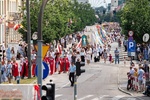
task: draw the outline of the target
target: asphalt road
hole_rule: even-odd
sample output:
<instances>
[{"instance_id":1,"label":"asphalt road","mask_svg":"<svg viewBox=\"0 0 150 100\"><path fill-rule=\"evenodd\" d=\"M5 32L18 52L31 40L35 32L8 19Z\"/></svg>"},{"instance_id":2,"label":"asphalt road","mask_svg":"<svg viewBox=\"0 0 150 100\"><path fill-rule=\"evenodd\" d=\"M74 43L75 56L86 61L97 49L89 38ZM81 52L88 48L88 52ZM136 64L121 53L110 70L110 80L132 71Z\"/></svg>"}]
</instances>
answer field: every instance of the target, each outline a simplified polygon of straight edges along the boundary
<instances>
[{"instance_id":1,"label":"asphalt road","mask_svg":"<svg viewBox=\"0 0 150 100\"><path fill-rule=\"evenodd\" d=\"M105 64L102 62L98 63L92 63L88 66L85 66L86 72L81 75L77 80L77 100L137 100L139 99L135 99L128 95L123 93L118 90L118 79L117 75L118 71L118 67L116 65L112 64ZM56 92L56 100L74 100L74 88L69 86L71 85L70 84L66 84L66 87L65 85L61 88L59 88Z\"/></svg>"},{"instance_id":2,"label":"asphalt road","mask_svg":"<svg viewBox=\"0 0 150 100\"><path fill-rule=\"evenodd\" d=\"M86 71L85 73L81 74L81 75L77 80L77 100L150 100L150 98L148 97L144 97L143 95L134 97L124 93L118 90L118 76L123 74L118 74L119 70L119 66L120 67L122 63L115 65L116 64L111 64L108 62L106 62L106 64L102 61L97 63L91 62L90 64L83 67ZM44 84L48 83L51 78L56 85L55 94L55 100L74 100L74 87L71 87L69 82L67 73L58 74L56 73L53 75L48 77L43 83ZM112 44L112 49L111 53L113 53L114 50L117 46L116 42Z\"/></svg>"}]
</instances>

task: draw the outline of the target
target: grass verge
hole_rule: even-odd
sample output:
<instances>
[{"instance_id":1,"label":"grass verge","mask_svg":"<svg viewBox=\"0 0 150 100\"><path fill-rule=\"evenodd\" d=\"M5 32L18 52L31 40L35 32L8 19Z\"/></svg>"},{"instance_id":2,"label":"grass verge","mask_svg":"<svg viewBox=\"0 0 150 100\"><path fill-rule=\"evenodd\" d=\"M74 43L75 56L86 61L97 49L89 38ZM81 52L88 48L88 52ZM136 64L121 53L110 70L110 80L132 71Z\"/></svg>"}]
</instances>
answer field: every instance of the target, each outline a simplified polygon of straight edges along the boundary
<instances>
[{"instance_id":1,"label":"grass verge","mask_svg":"<svg viewBox=\"0 0 150 100\"><path fill-rule=\"evenodd\" d=\"M24 79L20 79L20 84L34 84L34 80L35 81L38 79L36 77L32 77L31 79L26 78ZM11 84L16 84L17 84L17 81L14 80L13 79ZM1 84L10 84L9 82L4 82Z\"/></svg>"}]
</instances>

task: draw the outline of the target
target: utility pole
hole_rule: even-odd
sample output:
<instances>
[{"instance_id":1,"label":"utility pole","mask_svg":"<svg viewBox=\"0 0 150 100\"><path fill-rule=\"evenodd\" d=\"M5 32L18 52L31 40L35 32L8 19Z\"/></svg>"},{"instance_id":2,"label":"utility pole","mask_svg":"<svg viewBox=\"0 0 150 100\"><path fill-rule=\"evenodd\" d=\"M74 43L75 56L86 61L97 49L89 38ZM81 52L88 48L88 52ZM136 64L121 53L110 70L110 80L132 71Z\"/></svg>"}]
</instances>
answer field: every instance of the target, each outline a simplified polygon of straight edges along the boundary
<instances>
[{"instance_id":1,"label":"utility pole","mask_svg":"<svg viewBox=\"0 0 150 100\"><path fill-rule=\"evenodd\" d=\"M74 100L77 100L77 77L78 76L74 75Z\"/></svg>"},{"instance_id":2,"label":"utility pole","mask_svg":"<svg viewBox=\"0 0 150 100\"><path fill-rule=\"evenodd\" d=\"M27 16L27 35L26 33L27 37L28 49L27 55L28 57L28 78L31 78L31 30L30 17L30 9L29 0L26 0L26 4Z\"/></svg>"},{"instance_id":3,"label":"utility pole","mask_svg":"<svg viewBox=\"0 0 150 100\"><path fill-rule=\"evenodd\" d=\"M38 41L37 39L38 47L38 53L37 58L38 72L37 70L38 76L38 84L40 87L40 94L42 97L42 78L43 74L42 65L42 48L43 42L42 31L42 27L43 17L44 9L48 1L49 0L43 0L42 2L42 6L41 4L39 15L38 18Z\"/></svg>"},{"instance_id":4,"label":"utility pole","mask_svg":"<svg viewBox=\"0 0 150 100\"><path fill-rule=\"evenodd\" d=\"M1 61L2 63L1 59L1 55L0 57L0 85L2 82L1 81L2 77L1 68Z\"/></svg>"}]
</instances>

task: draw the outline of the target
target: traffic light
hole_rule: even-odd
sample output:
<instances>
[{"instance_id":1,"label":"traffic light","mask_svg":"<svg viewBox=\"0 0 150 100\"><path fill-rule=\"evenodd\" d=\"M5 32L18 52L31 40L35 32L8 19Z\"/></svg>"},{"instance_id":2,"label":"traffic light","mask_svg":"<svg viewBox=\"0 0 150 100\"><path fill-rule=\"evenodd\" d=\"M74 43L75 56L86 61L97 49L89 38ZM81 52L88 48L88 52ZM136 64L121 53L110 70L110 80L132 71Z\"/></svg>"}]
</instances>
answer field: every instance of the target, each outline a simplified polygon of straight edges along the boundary
<instances>
[{"instance_id":1,"label":"traffic light","mask_svg":"<svg viewBox=\"0 0 150 100\"><path fill-rule=\"evenodd\" d=\"M55 84L51 83L50 83L46 85L44 85L42 86L42 90L46 91L46 95L41 97L41 100L55 100Z\"/></svg>"},{"instance_id":2,"label":"traffic light","mask_svg":"<svg viewBox=\"0 0 150 100\"><path fill-rule=\"evenodd\" d=\"M0 58L3 54L3 51L1 49L0 52Z\"/></svg>"},{"instance_id":3,"label":"traffic light","mask_svg":"<svg viewBox=\"0 0 150 100\"><path fill-rule=\"evenodd\" d=\"M83 74L85 71L85 69L81 69L81 66L85 66L85 63L83 62L76 62L76 76L80 76L82 72Z\"/></svg>"}]
</instances>

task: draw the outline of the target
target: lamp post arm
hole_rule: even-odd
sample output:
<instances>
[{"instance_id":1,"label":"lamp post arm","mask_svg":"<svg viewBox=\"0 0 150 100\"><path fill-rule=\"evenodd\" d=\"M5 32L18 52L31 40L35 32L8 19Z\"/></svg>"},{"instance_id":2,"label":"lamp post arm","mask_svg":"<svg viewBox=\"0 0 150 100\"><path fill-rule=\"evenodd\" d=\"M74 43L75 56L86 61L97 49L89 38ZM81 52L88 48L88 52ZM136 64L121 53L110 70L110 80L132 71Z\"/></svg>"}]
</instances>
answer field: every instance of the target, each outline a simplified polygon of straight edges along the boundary
<instances>
[{"instance_id":1,"label":"lamp post arm","mask_svg":"<svg viewBox=\"0 0 150 100\"><path fill-rule=\"evenodd\" d=\"M38 17L38 40L42 40L43 39L42 36L42 27L43 17L44 9L48 1L49 0L43 0L42 3Z\"/></svg>"}]
</instances>

